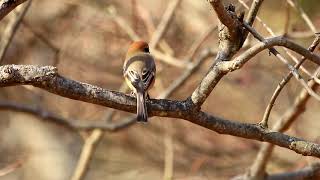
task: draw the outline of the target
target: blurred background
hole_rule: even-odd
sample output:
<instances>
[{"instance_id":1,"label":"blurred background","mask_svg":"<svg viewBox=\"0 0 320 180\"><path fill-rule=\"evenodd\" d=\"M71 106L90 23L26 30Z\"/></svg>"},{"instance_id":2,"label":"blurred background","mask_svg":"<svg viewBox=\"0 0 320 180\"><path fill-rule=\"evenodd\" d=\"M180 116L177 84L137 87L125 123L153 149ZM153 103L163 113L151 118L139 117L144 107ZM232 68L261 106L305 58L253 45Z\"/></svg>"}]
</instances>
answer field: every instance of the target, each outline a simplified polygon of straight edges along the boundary
<instances>
[{"instance_id":1,"label":"blurred background","mask_svg":"<svg viewBox=\"0 0 320 180\"><path fill-rule=\"evenodd\" d=\"M118 90L123 81L122 72L122 65L127 48L132 41L126 26L131 27L142 40L149 41L158 24L171 1L167 0L158 1L138 0L34 0L27 12L5 54L2 64L19 64L52 65L58 67L60 74L71 79L99 86L107 89ZM227 135L221 135L183 120L153 117L148 124L136 124L117 132L106 132L96 147L84 179L92 180L109 179L164 179L165 162L173 161L172 175L174 179L228 179L245 171L253 161L261 143ZM23 179L60 180L70 179L78 161L84 141L92 132L77 132L56 124L44 121L33 115L0 109L1 118L0 125L0 169L14 162L21 162L21 166L14 171L0 178L7 180ZM281 63L273 56L269 56L268 51L264 51L256 56L240 70L229 74L221 80L203 106L203 110L224 118L247 123L256 123L261 120L265 109L274 90L283 77L289 72L285 65ZM209 32L191 61L195 61L203 49L209 48L216 51L218 43L218 31L212 28L219 23L216 15L207 1L182 0L176 9L172 20L156 50L183 62L187 60L191 48L204 33ZM0 89L1 100L37 107L41 107L67 119L94 121L103 121L105 114L111 109L91 104L64 98L30 86L14 86ZM308 27L297 12L284 1L270 0L264 2L259 12L261 18L277 35L292 34L291 39L307 48L314 38ZM312 99L308 102L306 112L300 116L287 133L314 142L319 138L320 118L319 103ZM310 159L283 148L276 147L267 169L271 173L290 171L306 165ZM154 99L187 69L173 66L157 59L157 78L155 86L149 95ZM289 108L302 88L293 78L282 92L275 105L270 118L272 125ZM214 57L209 57L186 83L173 92L169 99L183 100L189 96L205 74L212 63ZM301 1L299 3L318 30L320 26L320 5L317 0ZM0 21L0 33L3 33L13 13ZM117 122L131 114L118 111L111 121ZM266 37L271 37L259 22L255 22L255 29ZM233 2L238 12L242 10L247 11L237 0L224 2ZM306 62L304 67L312 73L316 68L313 63ZM248 46L255 45L256 41L251 37ZM245 1L250 6L251 0Z\"/></svg>"}]
</instances>

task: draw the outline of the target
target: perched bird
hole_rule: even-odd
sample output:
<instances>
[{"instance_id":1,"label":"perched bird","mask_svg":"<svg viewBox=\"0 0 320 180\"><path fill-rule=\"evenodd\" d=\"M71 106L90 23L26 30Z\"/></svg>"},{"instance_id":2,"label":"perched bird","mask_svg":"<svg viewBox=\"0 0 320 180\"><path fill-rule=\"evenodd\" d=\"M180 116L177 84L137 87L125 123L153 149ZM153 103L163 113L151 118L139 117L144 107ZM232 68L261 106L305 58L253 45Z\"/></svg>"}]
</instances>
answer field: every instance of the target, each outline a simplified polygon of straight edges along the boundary
<instances>
[{"instance_id":1,"label":"perched bird","mask_svg":"<svg viewBox=\"0 0 320 180\"><path fill-rule=\"evenodd\" d=\"M137 101L137 122L147 122L148 116L146 104L146 98L149 97L147 92L153 85L155 80L156 68L155 62L153 57L149 51L149 47L147 43L143 41L136 41L131 44L127 52L125 61L123 67L123 75L128 86L132 90L136 97Z\"/></svg>"}]
</instances>

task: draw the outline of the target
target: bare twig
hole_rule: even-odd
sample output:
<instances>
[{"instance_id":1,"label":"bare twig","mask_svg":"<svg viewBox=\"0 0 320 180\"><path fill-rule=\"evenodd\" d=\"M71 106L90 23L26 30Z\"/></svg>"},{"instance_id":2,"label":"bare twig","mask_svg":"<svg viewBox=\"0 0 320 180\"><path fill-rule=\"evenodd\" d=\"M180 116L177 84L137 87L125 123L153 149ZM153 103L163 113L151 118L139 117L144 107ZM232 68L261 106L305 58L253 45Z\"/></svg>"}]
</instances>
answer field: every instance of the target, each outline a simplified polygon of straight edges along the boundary
<instances>
[{"instance_id":1,"label":"bare twig","mask_svg":"<svg viewBox=\"0 0 320 180\"><path fill-rule=\"evenodd\" d=\"M149 10L150 9L148 9L144 7L139 3L137 5L137 12L139 16L143 22L145 26L149 37L151 37L155 30L155 26L153 21L152 16Z\"/></svg>"},{"instance_id":2,"label":"bare twig","mask_svg":"<svg viewBox=\"0 0 320 180\"><path fill-rule=\"evenodd\" d=\"M182 0L172 0L174 1L169 1L169 3L165 12L160 22L152 36L149 44L151 49L155 49L158 43L166 31L166 30L168 27L173 18L175 11L181 1Z\"/></svg>"},{"instance_id":3,"label":"bare twig","mask_svg":"<svg viewBox=\"0 0 320 180\"><path fill-rule=\"evenodd\" d=\"M163 138L164 150L164 163L163 176L163 180L172 180L173 178L174 157L173 138L173 131L172 122L169 122L164 124ZM158 84L154 87L158 90L157 91L161 92L164 90L163 81L163 77L161 76L157 78Z\"/></svg>"},{"instance_id":4,"label":"bare twig","mask_svg":"<svg viewBox=\"0 0 320 180\"><path fill-rule=\"evenodd\" d=\"M82 148L79 160L78 161L76 168L72 177L71 180L78 180L83 179L84 176L87 171L89 163L91 159L92 155L91 155L95 149L96 146L99 142L103 134L103 131L100 129L94 129L88 138L85 139L85 142Z\"/></svg>"},{"instance_id":5,"label":"bare twig","mask_svg":"<svg viewBox=\"0 0 320 180\"><path fill-rule=\"evenodd\" d=\"M257 16L258 12L258 11L260 8L264 0L253 0L253 1L250 8L247 16L246 21L250 26L252 26ZM242 42L243 44L246 39L248 35L248 31L244 32L244 33Z\"/></svg>"},{"instance_id":6,"label":"bare twig","mask_svg":"<svg viewBox=\"0 0 320 180\"><path fill-rule=\"evenodd\" d=\"M15 162L6 166L5 168L0 169L0 177L3 176L4 176L12 172L21 167L23 162L21 161L23 160L19 160Z\"/></svg>"},{"instance_id":7,"label":"bare twig","mask_svg":"<svg viewBox=\"0 0 320 180\"><path fill-rule=\"evenodd\" d=\"M290 25L290 9L288 4L286 4L285 11L286 9L285 14L285 18L284 29L284 33L282 33L286 36L288 34Z\"/></svg>"},{"instance_id":8,"label":"bare twig","mask_svg":"<svg viewBox=\"0 0 320 180\"><path fill-rule=\"evenodd\" d=\"M170 122L165 126L167 127L164 136L164 142L165 152L164 169L164 173L163 180L172 180L173 178L173 170L174 154L172 129L172 122Z\"/></svg>"},{"instance_id":9,"label":"bare twig","mask_svg":"<svg viewBox=\"0 0 320 180\"><path fill-rule=\"evenodd\" d=\"M121 29L125 30L125 31L132 40L135 41L141 40L139 36L130 26L127 21L126 21L121 17L116 14L115 10L111 7L109 9L109 13L113 19Z\"/></svg>"},{"instance_id":10,"label":"bare twig","mask_svg":"<svg viewBox=\"0 0 320 180\"><path fill-rule=\"evenodd\" d=\"M312 22L308 16L304 11L302 8L302 7L295 3L291 0L287 0L287 3L291 6L296 10L297 10L310 29L314 34L318 32L317 31L315 27Z\"/></svg>"},{"instance_id":11,"label":"bare twig","mask_svg":"<svg viewBox=\"0 0 320 180\"><path fill-rule=\"evenodd\" d=\"M152 56L153 54L156 59L159 59L168 64L174 66L181 68L188 68L193 65L191 64L193 63L188 62L184 60L180 60L174 57L163 53L155 49L151 49Z\"/></svg>"},{"instance_id":12,"label":"bare twig","mask_svg":"<svg viewBox=\"0 0 320 180\"><path fill-rule=\"evenodd\" d=\"M155 30L155 27L154 22L153 22L151 13L144 7L139 3L137 5L137 12L139 15L139 16L147 28L147 31L150 38L153 34ZM159 49L166 53L166 54L173 55L174 53L172 49L169 45L165 40L160 40L159 45Z\"/></svg>"},{"instance_id":13,"label":"bare twig","mask_svg":"<svg viewBox=\"0 0 320 180\"><path fill-rule=\"evenodd\" d=\"M72 176L71 180L80 180L84 178L89 167L89 164L91 160L96 147L99 143L103 137L104 133L103 129L95 128L97 129L93 129L93 130L87 138L86 138L83 146L81 152L77 165ZM110 124L112 119L115 114L116 110L112 109L105 113L103 120L106 124ZM120 92L124 92L128 91L128 86L124 83L123 82L119 89ZM121 128L121 129L129 127L129 126L135 124L133 123L128 123L124 121L116 124L121 125L123 122L124 124Z\"/></svg>"},{"instance_id":14,"label":"bare twig","mask_svg":"<svg viewBox=\"0 0 320 180\"><path fill-rule=\"evenodd\" d=\"M31 4L31 0L28 3L24 4L17 8L14 12L14 16L11 17L2 35L1 41L0 44L0 64L2 64L4 56L20 24L23 18ZM1 13L1 8L0 11Z\"/></svg>"},{"instance_id":15,"label":"bare twig","mask_svg":"<svg viewBox=\"0 0 320 180\"><path fill-rule=\"evenodd\" d=\"M258 13L258 11L260 8L264 0L253 0L253 1L249 10L246 20L247 23L251 26L253 25L254 21L255 20Z\"/></svg>"},{"instance_id":16,"label":"bare twig","mask_svg":"<svg viewBox=\"0 0 320 180\"><path fill-rule=\"evenodd\" d=\"M289 31L285 36L291 39L296 39L305 38L309 38L314 37L314 33L311 31Z\"/></svg>"},{"instance_id":17,"label":"bare twig","mask_svg":"<svg viewBox=\"0 0 320 180\"><path fill-rule=\"evenodd\" d=\"M211 51L207 49L200 53L199 58L197 58L190 68L186 71L178 78L164 91L160 94L158 98L162 99L163 98L169 97L172 92L177 88L183 84L200 66L206 59L216 54L216 52Z\"/></svg>"},{"instance_id":18,"label":"bare twig","mask_svg":"<svg viewBox=\"0 0 320 180\"><path fill-rule=\"evenodd\" d=\"M133 29L137 29L138 25L137 10L137 4L136 0L131 0L131 27L132 25Z\"/></svg>"},{"instance_id":19,"label":"bare twig","mask_svg":"<svg viewBox=\"0 0 320 180\"><path fill-rule=\"evenodd\" d=\"M51 49L54 51L55 55L54 61L52 65L55 66L57 66L59 63L59 57L60 49L46 38L43 34L36 31L27 21L23 20L22 19L22 24L27 28L28 28L33 35L45 44Z\"/></svg>"},{"instance_id":20,"label":"bare twig","mask_svg":"<svg viewBox=\"0 0 320 180\"><path fill-rule=\"evenodd\" d=\"M189 50L187 54L187 58L185 58L189 60L194 58L192 57L194 57L196 53L199 49L202 44L216 29L217 31L217 25L210 25L208 29L203 32L199 38L193 43Z\"/></svg>"}]
</instances>

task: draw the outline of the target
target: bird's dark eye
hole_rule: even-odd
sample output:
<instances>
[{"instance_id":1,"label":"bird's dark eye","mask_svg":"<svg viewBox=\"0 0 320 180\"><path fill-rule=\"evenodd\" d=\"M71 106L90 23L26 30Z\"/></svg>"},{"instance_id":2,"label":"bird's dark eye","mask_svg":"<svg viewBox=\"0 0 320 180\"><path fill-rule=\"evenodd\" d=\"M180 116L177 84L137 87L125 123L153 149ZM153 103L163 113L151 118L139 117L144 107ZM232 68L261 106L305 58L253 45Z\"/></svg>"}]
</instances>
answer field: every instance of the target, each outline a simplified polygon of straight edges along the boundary
<instances>
[{"instance_id":1,"label":"bird's dark eye","mask_svg":"<svg viewBox=\"0 0 320 180\"><path fill-rule=\"evenodd\" d=\"M145 47L143 50L144 52L149 53L149 47Z\"/></svg>"}]
</instances>

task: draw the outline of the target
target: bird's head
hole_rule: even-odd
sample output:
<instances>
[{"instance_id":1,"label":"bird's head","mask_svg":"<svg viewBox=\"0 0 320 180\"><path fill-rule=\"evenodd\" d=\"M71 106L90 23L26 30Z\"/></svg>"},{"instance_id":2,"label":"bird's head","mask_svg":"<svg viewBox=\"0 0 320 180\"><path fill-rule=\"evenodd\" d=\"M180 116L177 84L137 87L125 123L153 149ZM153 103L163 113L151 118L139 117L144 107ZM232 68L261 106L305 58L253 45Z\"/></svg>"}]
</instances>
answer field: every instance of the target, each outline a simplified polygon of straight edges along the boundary
<instances>
[{"instance_id":1,"label":"bird's head","mask_svg":"<svg viewBox=\"0 0 320 180\"><path fill-rule=\"evenodd\" d=\"M130 57L138 53L150 53L149 51L149 47L148 43L147 43L143 41L135 41L137 42L133 42L130 46L127 52L126 57Z\"/></svg>"}]
</instances>

